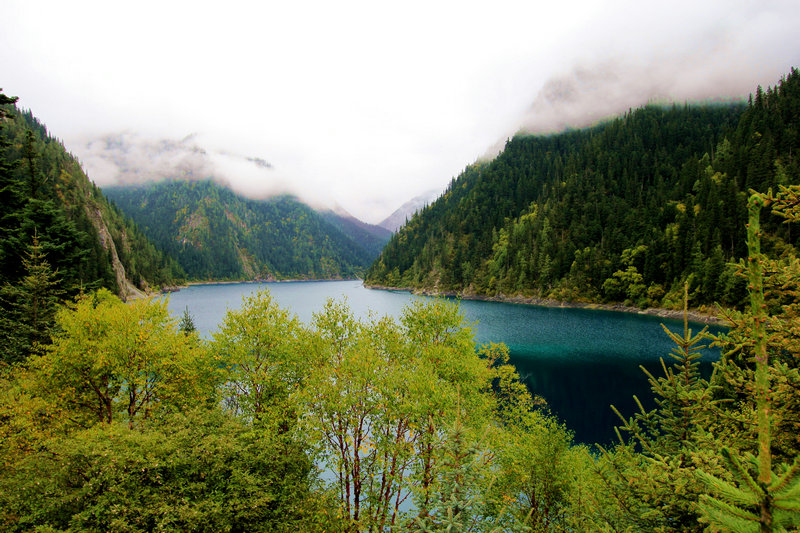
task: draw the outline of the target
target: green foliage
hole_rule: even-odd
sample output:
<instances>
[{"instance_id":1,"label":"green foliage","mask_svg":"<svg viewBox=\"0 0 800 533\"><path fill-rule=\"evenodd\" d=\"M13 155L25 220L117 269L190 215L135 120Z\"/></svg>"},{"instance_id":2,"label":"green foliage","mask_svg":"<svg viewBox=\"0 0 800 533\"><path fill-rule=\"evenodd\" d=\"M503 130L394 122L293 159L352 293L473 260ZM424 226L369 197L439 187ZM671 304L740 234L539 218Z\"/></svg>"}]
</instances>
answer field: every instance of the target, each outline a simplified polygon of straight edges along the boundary
<instances>
[{"instance_id":1,"label":"green foliage","mask_svg":"<svg viewBox=\"0 0 800 533\"><path fill-rule=\"evenodd\" d=\"M245 298L240 309L236 311L228 311L214 338L212 351L216 360L226 368L228 379L223 386L223 393L226 404L232 411L257 420L275 415L267 411L275 405L285 410L290 394L303 382L303 378L314 365L314 360L309 355L307 335L298 320L274 302L266 290Z\"/></svg>"},{"instance_id":2,"label":"green foliage","mask_svg":"<svg viewBox=\"0 0 800 533\"><path fill-rule=\"evenodd\" d=\"M45 127L27 111L20 111L11 105L15 100L0 94L4 118L0 123L0 200L4 208L0 220L0 282L16 285L23 276L22 261L25 252L35 236L50 267L59 274L56 288L66 296L76 295L82 290L105 287L125 297L130 291L128 286L131 282L140 289L171 284L182 274L176 264L167 259L150 244L132 223L113 208L86 176L76 158L67 152L61 142L49 135Z\"/></svg>"},{"instance_id":3,"label":"green foliage","mask_svg":"<svg viewBox=\"0 0 800 533\"><path fill-rule=\"evenodd\" d=\"M148 237L170 256L175 257L191 279L327 279L359 276L374 258L385 236L373 227L331 214L321 215L292 197L282 196L262 201L246 199L211 181L193 181L173 180L140 187L111 187L103 190L121 210L133 218Z\"/></svg>"},{"instance_id":4,"label":"green foliage","mask_svg":"<svg viewBox=\"0 0 800 533\"><path fill-rule=\"evenodd\" d=\"M621 444L615 450L604 451L597 465L597 474L603 479L608 499L617 501L615 512L607 515L606 522L614 527L632 527L642 530L669 531L701 531L695 502L705 489L694 474L698 467L714 468L717 463L710 452L714 444L708 432L714 417L711 405L714 390L699 372L700 351L706 347L701 344L707 337L706 328L694 335L688 325L687 314L688 300L688 282L684 287L684 330L682 335L663 329L675 344L671 357L674 361L670 367L661 359L663 376L657 377L642 368L648 378L656 405L655 409L646 411L636 397L640 412L627 419L612 406L622 421L622 426L618 428Z\"/></svg>"},{"instance_id":5,"label":"green foliage","mask_svg":"<svg viewBox=\"0 0 800 533\"><path fill-rule=\"evenodd\" d=\"M455 304L440 300L429 302L418 300L405 307L399 324L387 318L356 319L343 303L330 301L315 317L314 327L319 338L320 367L311 373L301 395L305 413L303 427L311 442L317 442L318 459L334 476L333 482L351 531L415 528L426 530L480 531L509 526L515 530L571 524L570 498L577 486L572 480L589 467L580 456L571 452L569 433L544 413L535 410L535 403L514 369L507 364L508 350L503 345L475 346L472 333ZM527 501L522 493L535 495L533 501Z\"/></svg>"},{"instance_id":6,"label":"green foliage","mask_svg":"<svg viewBox=\"0 0 800 533\"><path fill-rule=\"evenodd\" d=\"M98 422L111 423L122 419L133 427L137 421L149 417L163 409L179 409L206 399L213 400L214 371L204 349L195 338L186 336L177 330L164 302L145 299L125 304L105 289L81 298L74 304L59 311L56 318L58 332L44 354L31 359L30 365L40 377L40 394L59 407L70 413L70 418L80 426L88 426Z\"/></svg>"},{"instance_id":7,"label":"green foliage","mask_svg":"<svg viewBox=\"0 0 800 533\"><path fill-rule=\"evenodd\" d=\"M45 441L41 451L26 456L16 464L11 475L0 477L0 524L4 531L23 531L47 527L62 531L296 531L310 527L316 504L309 492L308 474L311 466L301 447L277 433L249 427L217 408L191 410L148 421L134 431L121 424L98 425L63 438Z\"/></svg>"},{"instance_id":8,"label":"green foliage","mask_svg":"<svg viewBox=\"0 0 800 533\"><path fill-rule=\"evenodd\" d=\"M24 275L16 286L7 282L0 289L0 304L6 311L0 318L0 338L2 338L3 353L0 360L9 363L22 361L32 354L36 348L49 343L51 331L55 322L55 315L60 293L58 286L57 272L53 272L43 253L35 233L27 255L22 261Z\"/></svg>"},{"instance_id":9,"label":"green foliage","mask_svg":"<svg viewBox=\"0 0 800 533\"><path fill-rule=\"evenodd\" d=\"M572 443L571 432L547 413L540 399L533 399L508 361L508 347L495 344L475 347L473 332L453 302L414 300L396 320L386 317L355 318L345 302L329 301L307 328L263 291L245 298L239 310L229 312L209 345L168 317L164 302L140 300L125 304L107 291L98 291L59 311L52 344L24 365L4 368L0 374L0 526L5 530L103 530L504 531L702 531L701 516L716 528L729 526L768 499L774 531L795 521L800 462L776 461L768 485L756 480L750 433L733 429L758 413L745 382L752 374L737 374L721 363L709 381L698 375L697 357L705 332L668 333L676 344L673 367L663 363L664 376L649 375L657 407L622 420L628 441L597 456ZM797 456L797 446L783 434L796 423L791 417L792 371L774 370L769 377L783 376L782 386L774 388L776 453L781 457ZM751 333L734 329L728 342L738 339L742 350L751 350ZM773 332L764 336L775 346L794 337Z\"/></svg>"},{"instance_id":10,"label":"green foliage","mask_svg":"<svg viewBox=\"0 0 800 533\"><path fill-rule=\"evenodd\" d=\"M492 448L495 454L492 484L487 492L486 499L498 521L498 525L516 531L567 531L574 527L581 531L584 521L584 505L580 504L581 490L579 479L588 468L586 450L580 447L573 447L571 432L561 424L540 412L527 411L514 422L504 426Z\"/></svg>"},{"instance_id":11,"label":"green foliage","mask_svg":"<svg viewBox=\"0 0 800 533\"><path fill-rule=\"evenodd\" d=\"M23 365L0 368L0 527L5 531L49 530L70 531L270 531L329 530L337 523L323 492L311 493L312 467L303 443L288 431L284 398L269 398L275 403L261 406L262 417L223 408L219 400L228 384L244 375L240 368L230 373L196 335L178 330L163 301L139 300L126 304L104 289L60 310L56 316L57 332L47 349Z\"/></svg>"},{"instance_id":12,"label":"green foliage","mask_svg":"<svg viewBox=\"0 0 800 533\"><path fill-rule=\"evenodd\" d=\"M787 531L787 526L797 526L800 521L800 459L795 461L789 468L783 468L783 474L769 472L775 478L767 485L752 474L759 470L759 459L751 454L745 454L743 462L729 448L723 448L721 452L725 460L733 482L726 481L700 470L697 475L709 490L717 496L702 495L698 506L703 516L703 521L709 524L714 531L733 531L738 533L779 532Z\"/></svg>"},{"instance_id":13,"label":"green foliage","mask_svg":"<svg viewBox=\"0 0 800 533\"><path fill-rule=\"evenodd\" d=\"M192 316L187 306L184 311L178 324L178 329L188 336L196 332L196 327Z\"/></svg>"},{"instance_id":14,"label":"green foliage","mask_svg":"<svg viewBox=\"0 0 800 533\"><path fill-rule=\"evenodd\" d=\"M409 498L408 483L414 460L415 413L420 396L413 381L408 380L412 370L402 366L406 360L395 322L386 319L365 324L356 320L344 304L329 301L321 312L315 316L314 324L318 337L316 358L320 365L311 375L300 397L305 410L304 427L315 446L319 459L334 476L334 486L342 506L342 512L351 529L383 528L397 524L399 520L399 507Z\"/></svg>"},{"instance_id":15,"label":"green foliage","mask_svg":"<svg viewBox=\"0 0 800 533\"><path fill-rule=\"evenodd\" d=\"M467 440L468 436L457 419L446 440L441 462L441 476L438 489L433 499L430 510L415 519L416 524L424 533L444 532L463 533L488 530L491 525L483 508L485 506L481 488L485 481L482 476L486 471L486 452Z\"/></svg>"},{"instance_id":16,"label":"green foliage","mask_svg":"<svg viewBox=\"0 0 800 533\"><path fill-rule=\"evenodd\" d=\"M795 295L800 284L800 268L792 255L780 261L768 261L761 251L762 232L758 215L763 206L775 200L777 214L791 219L796 205L790 188L784 188L777 196L753 194L747 231L748 260L739 266L746 279L751 302L748 312L726 312L733 328L713 341L723 347L723 359L714 365L714 372L708 381L699 377L696 362L704 332L695 335L685 326L683 336L669 333L676 345L673 369L663 364L664 378L648 374L658 407L623 420L622 430L631 438L601 457L596 470L604 485L597 504L607 528L664 531L702 531L707 527L712 531L784 531L800 523L800 465L798 458L797 418L798 363L794 349L797 320ZM768 301L786 302L784 306L770 305ZM688 302L688 283L683 302Z\"/></svg>"},{"instance_id":17,"label":"green foliage","mask_svg":"<svg viewBox=\"0 0 800 533\"><path fill-rule=\"evenodd\" d=\"M760 211L772 201L772 196L754 193L749 200L749 220L747 228L748 262L748 291L750 295L750 308L747 320L751 325L749 332L755 369L752 379L753 392L756 400L754 408L757 432L757 456L746 454L741 458L735 450L725 447L722 452L732 478L731 482L703 471L698 472L698 476L716 496L703 495L699 507L703 513L703 520L716 530L725 530L762 532L785 531L786 526L800 526L800 460L796 457L791 465L781 464L778 471L773 471L773 440L775 420L786 413L780 406L781 395L771 388L770 353L767 331L768 316L764 296L764 273L765 259L761 253ZM792 203L794 194L784 189L784 194L778 194L778 214L788 211L787 219L795 215ZM794 268L789 274L796 287L800 278L800 270ZM778 320L770 326L778 331L786 323Z\"/></svg>"},{"instance_id":18,"label":"green foliage","mask_svg":"<svg viewBox=\"0 0 800 533\"><path fill-rule=\"evenodd\" d=\"M591 128L546 136L515 136L492 162L480 162L466 168L438 200L418 213L391 240L367 273L366 282L377 285L422 288L482 295L521 295L571 300L616 301L638 306L680 307L683 282L689 280L692 306L720 303L737 307L745 298L744 287L726 266L747 254L741 236L746 218L745 192L750 187L765 188L791 184L800 177L798 114L800 95L800 73L794 69L776 88L762 92L748 105L648 106ZM764 225L781 243L796 244L799 234L795 223L780 226L773 217Z\"/></svg>"}]
</instances>

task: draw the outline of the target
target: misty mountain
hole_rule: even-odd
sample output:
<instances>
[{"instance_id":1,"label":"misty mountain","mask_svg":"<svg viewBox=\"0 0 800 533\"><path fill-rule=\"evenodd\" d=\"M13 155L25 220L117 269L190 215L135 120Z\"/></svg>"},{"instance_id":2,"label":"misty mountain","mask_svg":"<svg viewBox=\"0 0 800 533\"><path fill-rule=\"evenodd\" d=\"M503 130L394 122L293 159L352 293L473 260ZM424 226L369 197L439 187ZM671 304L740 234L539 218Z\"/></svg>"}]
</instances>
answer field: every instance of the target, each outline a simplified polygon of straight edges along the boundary
<instances>
[{"instance_id":1,"label":"misty mountain","mask_svg":"<svg viewBox=\"0 0 800 533\"><path fill-rule=\"evenodd\" d=\"M435 190L430 190L417 196L406 202L382 221L378 225L392 232L396 232L401 227L418 211L434 201L441 193L441 191Z\"/></svg>"},{"instance_id":2,"label":"misty mountain","mask_svg":"<svg viewBox=\"0 0 800 533\"><path fill-rule=\"evenodd\" d=\"M50 295L69 297L83 290L105 287L124 297L139 295L143 291L173 284L184 275L176 263L171 261L155 248L129 218L120 213L88 178L80 164L32 113L8 104L0 108L0 203L2 207L0 226L0 285L13 286L27 275L23 261L27 260L36 241L54 276Z\"/></svg>"},{"instance_id":3,"label":"misty mountain","mask_svg":"<svg viewBox=\"0 0 800 533\"><path fill-rule=\"evenodd\" d=\"M212 181L194 180L167 180L133 187L107 187L103 190L119 208L139 224L145 234L162 250L176 259L190 278L195 280L248 279L334 279L359 277L377 255L380 241L387 238L373 228L352 218L329 213L321 214L291 196L279 196L266 200L255 200L243 197Z\"/></svg>"},{"instance_id":4,"label":"misty mountain","mask_svg":"<svg viewBox=\"0 0 800 533\"><path fill-rule=\"evenodd\" d=\"M377 225L369 224L358 219L353 216L344 209L338 207L334 210L322 210L318 212L327 222L358 243L372 254L374 258L378 256L380 252L389 240L391 236L392 232L384 227Z\"/></svg>"},{"instance_id":5,"label":"misty mountain","mask_svg":"<svg viewBox=\"0 0 800 533\"><path fill-rule=\"evenodd\" d=\"M683 282L689 281L692 304L739 304L745 292L731 263L744 256L745 199L749 188L761 191L800 181L800 74L795 70L776 87L765 91L759 88L747 104L647 106L592 127L551 135L516 135L493 161L474 163L453 181L442 196L411 219L392 239L368 272L365 282L385 286L414 287L490 296L507 295L556 299L625 302L632 305L671 307L680 305ZM763 224L770 233L770 245L785 252L799 245L797 228L766 218Z\"/></svg>"},{"instance_id":6,"label":"misty mountain","mask_svg":"<svg viewBox=\"0 0 800 533\"><path fill-rule=\"evenodd\" d=\"M179 139L171 138L149 138L130 131L124 131L82 141L76 144L76 149L80 151L82 163L88 168L102 186L109 185L136 186L148 182L179 177L189 179L204 179L225 174L221 166L228 168L233 164L238 172L258 173L259 178L267 180L273 164L261 157L236 154L203 146L202 140L195 133ZM224 178L216 181L225 182Z\"/></svg>"}]
</instances>

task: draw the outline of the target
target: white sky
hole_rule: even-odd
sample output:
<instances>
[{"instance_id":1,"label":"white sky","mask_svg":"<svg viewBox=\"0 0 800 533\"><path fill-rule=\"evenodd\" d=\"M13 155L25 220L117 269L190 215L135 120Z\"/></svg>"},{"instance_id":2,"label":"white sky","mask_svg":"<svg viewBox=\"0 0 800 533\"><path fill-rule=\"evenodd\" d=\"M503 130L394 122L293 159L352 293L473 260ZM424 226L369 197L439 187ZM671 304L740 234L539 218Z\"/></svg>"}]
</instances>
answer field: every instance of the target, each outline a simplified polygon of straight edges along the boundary
<instances>
[{"instance_id":1,"label":"white sky","mask_svg":"<svg viewBox=\"0 0 800 533\"><path fill-rule=\"evenodd\" d=\"M337 203L366 222L378 222L408 199L430 189L441 189L467 165L494 149L521 127L534 131L553 131L566 125L581 126L654 99L671 100L744 96L760 85L773 85L793 66L800 66L800 0L637 0L537 0L358 2L349 0L253 2L156 1L118 2L6 0L0 8L0 87L30 109L82 160L90 177L101 186L122 178L160 178L186 169L230 181L237 190L258 196L288 190L317 205ZM271 167L257 166L246 158L265 159Z\"/></svg>"}]
</instances>

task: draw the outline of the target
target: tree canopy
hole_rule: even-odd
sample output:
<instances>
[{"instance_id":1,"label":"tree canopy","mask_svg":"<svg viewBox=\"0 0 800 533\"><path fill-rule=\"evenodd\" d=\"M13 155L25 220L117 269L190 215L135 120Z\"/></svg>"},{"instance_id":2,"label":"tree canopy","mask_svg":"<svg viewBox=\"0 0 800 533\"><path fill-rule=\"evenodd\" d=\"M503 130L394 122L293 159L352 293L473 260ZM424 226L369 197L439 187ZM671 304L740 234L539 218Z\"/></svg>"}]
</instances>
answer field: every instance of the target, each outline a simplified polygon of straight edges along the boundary
<instances>
[{"instance_id":1,"label":"tree canopy","mask_svg":"<svg viewBox=\"0 0 800 533\"><path fill-rule=\"evenodd\" d=\"M800 171L798 160L800 73L794 70L775 87L758 91L748 104L647 106L593 127L546 136L517 135L506 143L505 149L493 161L470 164L436 202L419 212L391 240L366 275L367 283L383 286L420 288L480 295L516 295L574 301L605 301L680 309L684 282L690 282L690 304L742 306L746 289L730 264L747 255L743 240L747 191L752 188L762 191L797 182ZM763 226L775 238L764 244L779 254L786 245L796 246L800 231L768 214Z\"/></svg>"}]
</instances>

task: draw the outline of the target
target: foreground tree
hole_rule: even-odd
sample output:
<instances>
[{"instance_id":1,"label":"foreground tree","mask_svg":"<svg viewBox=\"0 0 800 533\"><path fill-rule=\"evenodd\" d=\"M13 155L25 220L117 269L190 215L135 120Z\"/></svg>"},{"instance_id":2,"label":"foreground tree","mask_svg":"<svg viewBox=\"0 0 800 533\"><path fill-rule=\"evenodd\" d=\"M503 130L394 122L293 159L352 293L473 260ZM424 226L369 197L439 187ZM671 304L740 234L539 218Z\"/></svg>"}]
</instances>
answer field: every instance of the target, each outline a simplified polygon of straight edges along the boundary
<instances>
[{"instance_id":1,"label":"foreground tree","mask_svg":"<svg viewBox=\"0 0 800 533\"><path fill-rule=\"evenodd\" d=\"M41 451L27 456L17 462L13 470L0 478L0 528L8 532L37 530L60 531L241 531L288 532L324 529L318 525L320 501L310 493L309 475L311 465L301 446L279 433L253 428L218 408L203 407L147 420L132 430L120 423L102 424L42 443Z\"/></svg>"},{"instance_id":2,"label":"foreground tree","mask_svg":"<svg viewBox=\"0 0 800 533\"><path fill-rule=\"evenodd\" d=\"M755 404L750 412L754 415L757 438L757 450L755 454L730 445L723 447L721 452L729 471L729 476L717 476L701 470L699 476L713 494L702 498L700 505L704 521L716 530L769 533L800 525L800 459L795 452L794 461L774 465L773 456L774 429L785 413L780 404L785 401L773 387L773 375L777 374L796 385L800 384L796 359L792 368L778 360L776 367L771 364L768 329L773 328L772 339L794 337L793 332L784 330L788 323L779 319L769 324L764 295L764 271L766 260L761 251L760 211L774 200L771 195L753 193L749 201L749 221L747 229L747 243L749 252L747 273L749 282L750 306L748 315L736 317L744 322L749 338L743 343L736 346L740 362L746 375L752 366L752 380L749 384L755 398ZM797 201L797 188L783 190L778 196L778 213L792 219L800 215L800 205ZM800 270L794 269L791 273L796 288L800 279ZM734 333L729 340L742 339L740 331ZM752 354L752 358L743 359L742 352ZM785 342L778 348L786 350ZM774 354L773 358L780 359L780 354Z\"/></svg>"},{"instance_id":3,"label":"foreground tree","mask_svg":"<svg viewBox=\"0 0 800 533\"><path fill-rule=\"evenodd\" d=\"M482 531L498 527L518 528L567 526L568 507L577 465L585 466L587 462L570 453L570 434L538 408L514 369L508 363L508 349L501 345L475 346L473 332L454 302L417 300L404 309L398 324L394 319L373 317L366 321L356 319L344 303L330 301L314 320L319 366L311 372L301 394L304 434L317 445L319 460L332 475L349 531L377 531L421 528L425 530Z\"/></svg>"},{"instance_id":4,"label":"foreground tree","mask_svg":"<svg viewBox=\"0 0 800 533\"><path fill-rule=\"evenodd\" d=\"M9 363L24 361L38 348L49 343L51 332L55 324L55 316L61 294L57 277L58 273L52 270L43 252L37 236L35 233L26 255L22 260L24 275L16 284L6 283L0 289L0 307L3 311L0 321L0 335L3 340L3 352L0 360Z\"/></svg>"},{"instance_id":5,"label":"foreground tree","mask_svg":"<svg viewBox=\"0 0 800 533\"><path fill-rule=\"evenodd\" d=\"M46 353L31 360L31 367L41 381L40 395L68 413L77 426L86 427L98 422L110 423L122 419L131 426L163 409L181 409L204 399L213 400L216 371L207 357L207 353L195 337L188 337L177 330L164 302L146 299L124 303L104 288L94 294L80 297L75 304L64 308L56 315L58 331Z\"/></svg>"},{"instance_id":6,"label":"foreground tree","mask_svg":"<svg viewBox=\"0 0 800 533\"><path fill-rule=\"evenodd\" d=\"M760 210L775 201L778 214L791 220L800 214L796 188L783 189L777 196L752 194L747 239L749 258L738 267L747 280L751 306L747 312L731 311L724 313L732 329L714 340L724 351L709 380L701 379L695 365L703 334L694 335L686 328L683 335L670 334L677 345L674 368L664 366L664 377L649 376L658 408L624 419L622 428L630 437L598 462L598 474L605 488L595 500L597 514L603 516L603 527L613 531L627 527L657 531L697 531L778 532L800 524L800 469L797 414L800 385L797 355L799 264L788 246L784 257L768 261L761 252Z\"/></svg>"},{"instance_id":7,"label":"foreground tree","mask_svg":"<svg viewBox=\"0 0 800 533\"><path fill-rule=\"evenodd\" d=\"M243 417L219 404L217 390L238 375L228 374L197 337L179 330L162 301L140 300L125 304L103 289L59 311L57 321L58 332L48 349L25 364L0 368L0 528L4 531L143 531L166 530L195 531L310 531L335 529L336 517L328 513L325 492L312 493L312 466L303 443L284 428L285 417ZM263 412L281 412L270 405ZM282 399L273 398L282 409Z\"/></svg>"},{"instance_id":8,"label":"foreground tree","mask_svg":"<svg viewBox=\"0 0 800 533\"><path fill-rule=\"evenodd\" d=\"M410 478L416 433L413 427L413 417L419 402L412 379L413 370L406 345L395 322L389 319L378 319L365 323L355 319L344 303L329 301L314 319L319 367L314 370L301 394L304 412L304 427L312 441L318 442L316 449L319 459L334 476L334 484L349 531L390 528L398 525L402 515L401 508L410 498Z\"/></svg>"},{"instance_id":9,"label":"foreground tree","mask_svg":"<svg viewBox=\"0 0 800 533\"><path fill-rule=\"evenodd\" d=\"M687 320L688 288L687 283L684 288L684 328L681 335L664 328L675 344L671 357L674 363L669 366L661 359L663 375L656 376L642 368L648 378L656 405L655 409L645 410L637 397L640 412L627 419L612 406L623 423L617 431L621 445L612 450L604 450L596 468L606 490L604 497L616 502L606 512L605 527L632 527L643 530L664 531L702 531L695 502L706 490L695 474L698 467L712 468L716 462L711 451L715 444L710 431L714 417L711 404L714 388L700 375L699 364L707 333L705 328L698 333L692 333Z\"/></svg>"},{"instance_id":10,"label":"foreground tree","mask_svg":"<svg viewBox=\"0 0 800 533\"><path fill-rule=\"evenodd\" d=\"M291 394L300 386L308 373L315 365L308 346L308 334L297 318L281 307L273 300L267 291L262 291L244 298L240 309L227 312L216 334L211 349L216 360L226 368L228 378L223 387L223 395L227 406L241 416L254 420L275 415L267 412L272 408L287 408Z\"/></svg>"}]
</instances>

